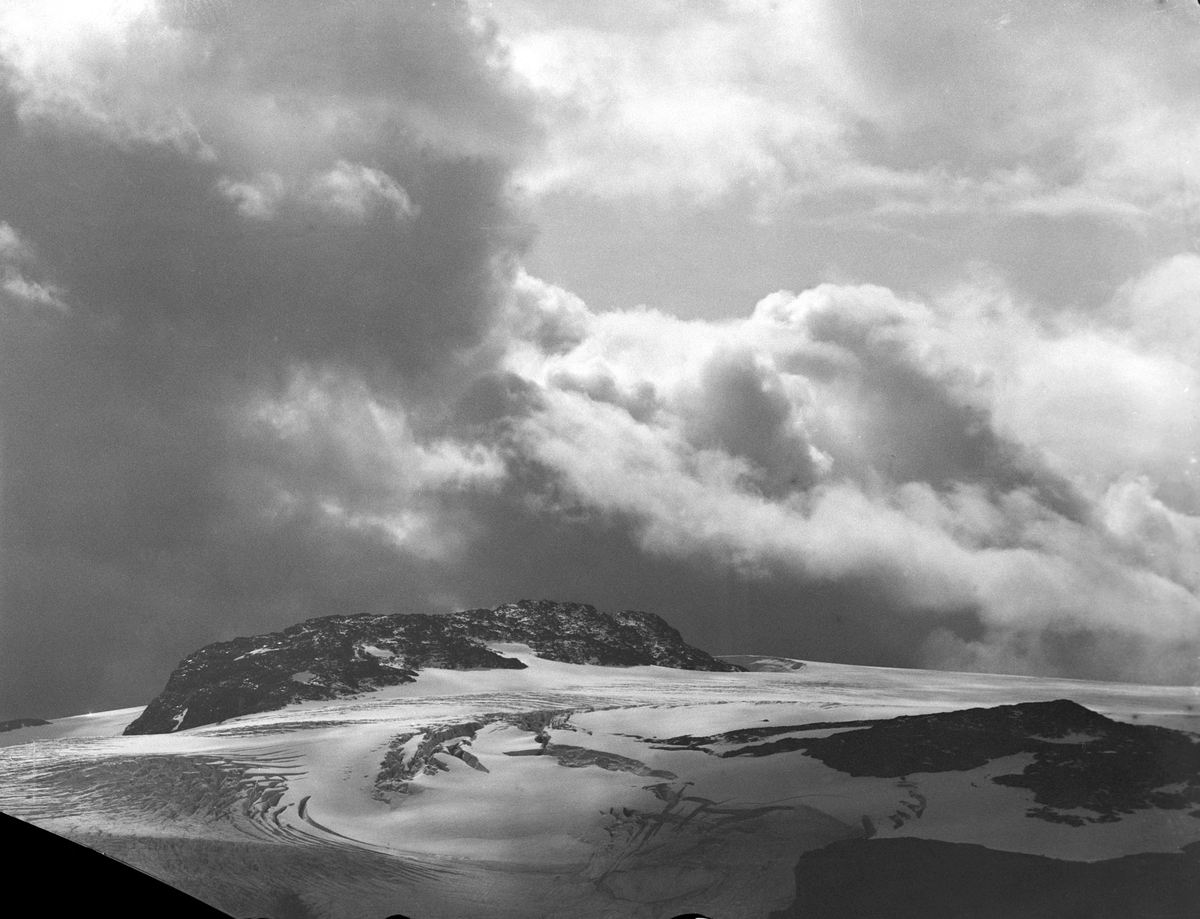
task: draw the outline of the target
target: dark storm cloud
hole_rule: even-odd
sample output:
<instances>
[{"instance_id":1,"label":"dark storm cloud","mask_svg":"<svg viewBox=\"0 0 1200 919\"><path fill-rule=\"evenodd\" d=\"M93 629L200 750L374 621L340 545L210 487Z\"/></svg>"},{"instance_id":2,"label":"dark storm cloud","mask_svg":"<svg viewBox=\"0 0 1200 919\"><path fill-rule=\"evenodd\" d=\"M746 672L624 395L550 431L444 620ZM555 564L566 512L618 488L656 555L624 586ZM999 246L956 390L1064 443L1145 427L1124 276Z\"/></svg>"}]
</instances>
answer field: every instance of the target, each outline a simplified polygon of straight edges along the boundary
<instances>
[{"instance_id":1,"label":"dark storm cloud","mask_svg":"<svg viewBox=\"0 0 1200 919\"><path fill-rule=\"evenodd\" d=\"M514 598L544 596L595 604L603 610L644 609L660 614L680 629L686 640L717 654L762 653L871 665L920 667L928 663L925 626L919 619L895 615L895 598L886 579L868 577L804 578L780 564L767 576L746 576L707 553L688 554L648 552L642 538L645 523L636 516L579 502L570 490L564 491L551 470L527 467L516 472L511 489L469 496L471 519L488 538L473 541L433 580L454 586L445 599L456 608L491 607ZM937 628L958 641L978 639L982 631L973 610L938 611Z\"/></svg>"},{"instance_id":2,"label":"dark storm cloud","mask_svg":"<svg viewBox=\"0 0 1200 919\"><path fill-rule=\"evenodd\" d=\"M500 258L519 238L504 209L504 164L478 159L445 160L434 153L414 153L408 160L386 164L407 179L407 193L421 209L411 217L398 217L393 209L368 200L361 215L328 214L302 201L285 201L266 219L245 218L232 200L218 192L220 166L142 140L129 149L86 136L73 142L45 126L22 126L10 96L2 112L0 154L6 180L0 190L0 208L75 298L83 321L125 326L130 372L155 374L172 344L188 350L182 369L171 352L169 372L183 371L191 379L218 368L247 374L262 359L329 360L416 376L433 371L457 348L475 345L491 321Z\"/></svg>"},{"instance_id":3,"label":"dark storm cloud","mask_svg":"<svg viewBox=\"0 0 1200 919\"><path fill-rule=\"evenodd\" d=\"M356 516L369 507L386 514L422 490L421 482L407 482L405 464L447 488L473 460L421 450L397 400L418 407L465 387L525 236L505 192L510 160L531 135L524 102L506 85L493 36L456 5L297 2L230 5L212 16L162 22L150 11L102 36L85 32L67 62L6 61L0 93L0 206L6 270L0 301L3 452L3 710L51 713L135 703L151 694L178 658L212 639L283 626L309 615L402 607L427 610L437 593L379 525ZM384 435L366 409L400 420ZM305 418L298 433L288 413Z\"/></svg>"}]
</instances>

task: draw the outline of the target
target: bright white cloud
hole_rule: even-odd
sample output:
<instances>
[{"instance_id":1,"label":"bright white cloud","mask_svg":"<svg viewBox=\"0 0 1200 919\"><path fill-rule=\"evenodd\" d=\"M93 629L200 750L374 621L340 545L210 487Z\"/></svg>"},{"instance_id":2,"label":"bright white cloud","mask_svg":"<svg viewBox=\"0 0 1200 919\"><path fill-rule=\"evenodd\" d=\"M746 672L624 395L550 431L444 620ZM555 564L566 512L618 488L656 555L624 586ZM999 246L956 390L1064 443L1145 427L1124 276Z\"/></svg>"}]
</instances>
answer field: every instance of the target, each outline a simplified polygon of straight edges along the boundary
<instances>
[{"instance_id":1,"label":"bright white cloud","mask_svg":"<svg viewBox=\"0 0 1200 919\"><path fill-rule=\"evenodd\" d=\"M1197 147L1200 113L1194 94L1200 16L1191 8L1114 3L1101 11L1078 5L962 3L950 11L915 2L864 5L820 0L779 3L756 0L714 5L653 5L607 16L541 0L525 0L479 10L498 17L513 67L541 97L548 138L545 150L523 172L524 185L535 194L566 190L604 196L705 202L733 193L749 193L765 211L830 194L880 214L1004 213L1051 216L1094 214L1141 222L1151 215L1171 219L1200 182L1200 160L1189 153Z\"/></svg>"},{"instance_id":2,"label":"bright white cloud","mask_svg":"<svg viewBox=\"0 0 1200 919\"><path fill-rule=\"evenodd\" d=\"M937 617L973 609L987 636L973 644L932 630L926 660L940 666L998 666L1018 670L1104 673L1137 679L1188 680L1200 642L1200 603L1195 562L1200 516L1163 503L1153 485L1200 447L1200 430L1187 424L1189 369L1172 355L1081 324L1044 327L1002 293L984 288L960 289L943 302L927 304L900 298L884 288L825 285L799 294L777 293L762 300L748 319L723 323L687 322L647 310L594 315L561 291L526 276L518 281L529 316L571 314L572 343L544 350L533 335L509 353L509 367L541 388L539 405L518 423L511 448L550 469L570 499L595 514L634 520L646 551L683 558L705 557L756 578L810 580L863 579L883 582L894 607L879 614ZM1070 666L1048 645L1076 632L1092 636L1098 650Z\"/></svg>"},{"instance_id":3,"label":"bright white cloud","mask_svg":"<svg viewBox=\"0 0 1200 919\"><path fill-rule=\"evenodd\" d=\"M7 222L0 222L0 261L13 263L28 257L28 249L15 230Z\"/></svg>"},{"instance_id":4,"label":"bright white cloud","mask_svg":"<svg viewBox=\"0 0 1200 919\"><path fill-rule=\"evenodd\" d=\"M45 285L28 279L16 271L9 270L4 273L0 286L0 290L19 303L35 307L48 308L60 312L68 312L68 307L64 301L62 292L52 285Z\"/></svg>"},{"instance_id":5,"label":"bright white cloud","mask_svg":"<svg viewBox=\"0 0 1200 919\"><path fill-rule=\"evenodd\" d=\"M1073 336L1039 343L1034 353L1030 353L997 406L997 423L1050 453L1058 463L1082 476L1095 476L1097 484L1109 482L1126 472L1152 474L1159 480L1200 451L1200 380L1195 369L1168 355L1148 354L1108 335L1084 332Z\"/></svg>"},{"instance_id":6,"label":"bright white cloud","mask_svg":"<svg viewBox=\"0 0 1200 919\"><path fill-rule=\"evenodd\" d=\"M317 211L336 220L361 223L378 210L389 213L394 220L401 222L411 220L420 210L410 199L406 191L390 176L380 170L339 160L332 168L298 180L287 180L277 173L268 171L260 173L248 181L235 181L225 177L217 185L218 192L236 204L239 213L249 220L269 220L276 216L281 206L288 204Z\"/></svg>"},{"instance_id":7,"label":"bright white cloud","mask_svg":"<svg viewBox=\"0 0 1200 919\"><path fill-rule=\"evenodd\" d=\"M679 192L711 199L741 185L779 190L839 164L843 129L834 109L836 76L822 42L823 15L810 4L789 4L765 17L762 10L747 11L740 21L684 15L662 16L662 27L634 34L611 22L576 24L560 20L544 5L530 4L530 15L504 31L513 68L543 97L548 130L547 152L523 172L523 184L535 193L573 188L604 195L670 195ZM782 42L763 40L773 28L789 34Z\"/></svg>"},{"instance_id":8,"label":"bright white cloud","mask_svg":"<svg viewBox=\"0 0 1200 919\"><path fill-rule=\"evenodd\" d=\"M47 308L64 314L70 310L65 301L65 293L59 286L52 283L31 278L28 273L35 265L34 255L31 248L8 222L0 222L0 289L8 301L24 308Z\"/></svg>"},{"instance_id":9,"label":"bright white cloud","mask_svg":"<svg viewBox=\"0 0 1200 919\"><path fill-rule=\"evenodd\" d=\"M1200 368L1200 256L1188 251L1165 259L1152 266L1146 273L1130 282L1116 295L1111 312L1113 324L1124 330L1143 347L1173 354L1182 361Z\"/></svg>"},{"instance_id":10,"label":"bright white cloud","mask_svg":"<svg viewBox=\"0 0 1200 919\"><path fill-rule=\"evenodd\" d=\"M312 180L306 192L316 206L351 220L363 221L378 207L388 210L396 220L406 220L416 216L418 210L402 187L390 176L378 169L339 160L333 168Z\"/></svg>"},{"instance_id":11,"label":"bright white cloud","mask_svg":"<svg viewBox=\"0 0 1200 919\"><path fill-rule=\"evenodd\" d=\"M285 192L284 179L275 172L263 172L248 181L233 181L227 177L218 182L217 191L236 205L239 214L246 219L255 220L268 220L274 217Z\"/></svg>"}]
</instances>

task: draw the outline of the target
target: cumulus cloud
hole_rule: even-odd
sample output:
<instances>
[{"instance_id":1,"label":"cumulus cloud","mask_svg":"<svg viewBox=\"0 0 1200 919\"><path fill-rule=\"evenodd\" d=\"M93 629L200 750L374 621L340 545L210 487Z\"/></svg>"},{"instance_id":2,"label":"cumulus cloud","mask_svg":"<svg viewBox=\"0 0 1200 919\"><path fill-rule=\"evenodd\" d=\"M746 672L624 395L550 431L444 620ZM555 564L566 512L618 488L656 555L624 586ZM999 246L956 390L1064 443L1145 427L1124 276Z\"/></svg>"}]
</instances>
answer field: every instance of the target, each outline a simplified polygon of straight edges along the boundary
<instances>
[{"instance_id":1,"label":"cumulus cloud","mask_svg":"<svg viewBox=\"0 0 1200 919\"><path fill-rule=\"evenodd\" d=\"M898 619L926 638L909 663L1148 680L1191 680L1200 643L1200 607L1194 573L1195 514L1154 491L1166 471L1186 466L1200 445L1198 431L1167 429L1189 403L1162 404L1183 371L1170 353L1143 350L1113 329L1107 339L1085 324L1049 329L994 291L961 290L941 303L910 302L883 288L825 285L796 295L783 292L766 297L744 321L686 321L647 311L576 315L577 345L565 350L513 349L510 367L539 390L509 434L508 448L548 469L555 485L546 499L630 528L647 553L715 565L752 580L790 584L799 607L816 584L869 585L877 606L860 617L860 629L888 632ZM544 312L557 313L564 294L543 284ZM804 611L794 624L773 613L771 627L803 629Z\"/></svg>"}]
</instances>

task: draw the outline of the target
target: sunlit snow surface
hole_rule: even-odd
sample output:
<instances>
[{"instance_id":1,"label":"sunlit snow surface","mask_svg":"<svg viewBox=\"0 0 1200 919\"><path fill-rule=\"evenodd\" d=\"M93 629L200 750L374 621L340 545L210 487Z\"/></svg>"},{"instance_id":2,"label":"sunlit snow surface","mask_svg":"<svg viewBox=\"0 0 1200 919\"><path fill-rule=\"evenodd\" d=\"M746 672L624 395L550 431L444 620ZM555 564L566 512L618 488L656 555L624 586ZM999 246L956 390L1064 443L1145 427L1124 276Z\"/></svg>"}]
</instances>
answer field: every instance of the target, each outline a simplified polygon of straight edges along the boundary
<instances>
[{"instance_id":1,"label":"sunlit snow surface","mask_svg":"<svg viewBox=\"0 0 1200 919\"><path fill-rule=\"evenodd\" d=\"M873 830L880 836L915 836L1078 860L1093 860L1140 852L1172 852L1200 838L1200 819L1183 810L1141 810L1111 822L1075 826L1029 818L1033 792L991 783L989 776L1023 769L1022 756L967 771L915 774L898 778L850 777L799 751L733 758L663 745L663 739L783 725L852 721L1023 702L1069 699L1116 720L1199 732L1196 689L875 668L776 662L769 671L735 674L573 665L542 660L521 645L494 646L528 665L527 670L425 671L412 683L335 701L313 702L170 734L121 737L140 709L81 716L0 735L0 809L129 862L236 916L267 916L301 908L318 917L508 917L669 917L692 909L728 919L765 916L794 898L793 869L800 853Z\"/></svg>"}]
</instances>

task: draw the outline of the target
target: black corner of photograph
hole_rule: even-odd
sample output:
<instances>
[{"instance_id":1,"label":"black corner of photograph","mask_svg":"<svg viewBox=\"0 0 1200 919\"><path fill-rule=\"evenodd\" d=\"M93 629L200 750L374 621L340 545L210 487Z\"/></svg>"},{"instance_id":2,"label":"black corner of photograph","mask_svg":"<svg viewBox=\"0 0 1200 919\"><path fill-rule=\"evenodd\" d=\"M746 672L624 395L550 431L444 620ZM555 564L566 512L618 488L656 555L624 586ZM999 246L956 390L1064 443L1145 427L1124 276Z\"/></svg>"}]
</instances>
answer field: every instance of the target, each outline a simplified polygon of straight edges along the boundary
<instances>
[{"instance_id":1,"label":"black corner of photograph","mask_svg":"<svg viewBox=\"0 0 1200 919\"><path fill-rule=\"evenodd\" d=\"M104 914L122 916L169 916L175 919L229 919L229 915L186 894L177 889L93 848L77 843L6 813L0 811L0 847L5 853L6 868L10 878L70 878L70 883L55 883L51 902L56 915L86 916Z\"/></svg>"}]
</instances>

